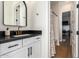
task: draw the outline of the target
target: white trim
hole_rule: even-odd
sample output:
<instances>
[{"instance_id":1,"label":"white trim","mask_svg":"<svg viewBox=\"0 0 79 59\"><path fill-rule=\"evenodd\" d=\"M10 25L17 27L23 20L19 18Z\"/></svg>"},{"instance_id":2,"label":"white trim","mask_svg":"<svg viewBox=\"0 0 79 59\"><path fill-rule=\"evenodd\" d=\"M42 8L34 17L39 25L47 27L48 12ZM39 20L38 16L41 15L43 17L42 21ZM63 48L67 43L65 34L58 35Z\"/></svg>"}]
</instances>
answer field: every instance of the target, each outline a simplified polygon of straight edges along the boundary
<instances>
[{"instance_id":1,"label":"white trim","mask_svg":"<svg viewBox=\"0 0 79 59\"><path fill-rule=\"evenodd\" d=\"M76 11L75 9L76 15L75 14L76 20L76 33L78 30L78 26L79 28L78 21L78 8L76 6ZM78 57L78 35L76 35L76 53L75 57ZM77 0L75 4L77 6L78 2Z\"/></svg>"},{"instance_id":2,"label":"white trim","mask_svg":"<svg viewBox=\"0 0 79 59\"><path fill-rule=\"evenodd\" d=\"M50 58L51 57L50 52L50 0L48 3L48 34L49 32L48 39L48 48L49 46L48 51L48 57Z\"/></svg>"}]
</instances>

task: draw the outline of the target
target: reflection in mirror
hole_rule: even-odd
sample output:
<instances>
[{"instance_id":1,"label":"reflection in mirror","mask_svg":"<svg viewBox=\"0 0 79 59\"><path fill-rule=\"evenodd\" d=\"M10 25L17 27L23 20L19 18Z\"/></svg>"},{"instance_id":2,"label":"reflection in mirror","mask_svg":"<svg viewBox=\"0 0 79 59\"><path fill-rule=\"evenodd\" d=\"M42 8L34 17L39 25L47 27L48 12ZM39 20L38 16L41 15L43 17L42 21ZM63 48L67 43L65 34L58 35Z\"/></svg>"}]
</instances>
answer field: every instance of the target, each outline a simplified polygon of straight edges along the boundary
<instances>
[{"instance_id":1,"label":"reflection in mirror","mask_svg":"<svg viewBox=\"0 0 79 59\"><path fill-rule=\"evenodd\" d=\"M19 19L20 21L20 4L16 6L16 13L15 11L16 17L16 24L19 25L20 23Z\"/></svg>"},{"instance_id":2,"label":"reflection in mirror","mask_svg":"<svg viewBox=\"0 0 79 59\"><path fill-rule=\"evenodd\" d=\"M27 24L27 7L25 1L18 1L20 2L16 1L4 1L4 23L5 25L9 25L22 26L26 26Z\"/></svg>"}]
</instances>

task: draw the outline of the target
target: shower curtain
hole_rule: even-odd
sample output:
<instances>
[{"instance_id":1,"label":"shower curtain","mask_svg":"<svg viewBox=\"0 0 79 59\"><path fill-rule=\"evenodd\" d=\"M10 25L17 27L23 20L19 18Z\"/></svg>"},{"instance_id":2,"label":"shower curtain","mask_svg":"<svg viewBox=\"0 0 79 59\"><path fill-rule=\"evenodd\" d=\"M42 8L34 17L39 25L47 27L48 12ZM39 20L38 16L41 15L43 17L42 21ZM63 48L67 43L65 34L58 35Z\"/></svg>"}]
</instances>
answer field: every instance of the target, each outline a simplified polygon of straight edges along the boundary
<instances>
[{"instance_id":1,"label":"shower curtain","mask_svg":"<svg viewBox=\"0 0 79 59\"><path fill-rule=\"evenodd\" d=\"M53 15L51 11L50 12L50 55L53 56L56 54L55 47L55 41L54 37L56 36L54 36L53 25Z\"/></svg>"}]
</instances>

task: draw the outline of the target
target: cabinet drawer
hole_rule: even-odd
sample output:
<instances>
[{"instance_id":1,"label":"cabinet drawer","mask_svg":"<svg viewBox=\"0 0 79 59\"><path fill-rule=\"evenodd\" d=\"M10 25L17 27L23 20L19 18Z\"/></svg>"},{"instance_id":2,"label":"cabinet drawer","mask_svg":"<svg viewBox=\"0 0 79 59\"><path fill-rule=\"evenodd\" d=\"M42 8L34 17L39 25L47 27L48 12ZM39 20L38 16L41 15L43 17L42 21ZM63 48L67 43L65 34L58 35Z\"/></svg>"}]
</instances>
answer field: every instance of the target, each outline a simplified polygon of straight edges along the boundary
<instances>
[{"instance_id":1,"label":"cabinet drawer","mask_svg":"<svg viewBox=\"0 0 79 59\"><path fill-rule=\"evenodd\" d=\"M37 36L33 38L37 41L40 40L41 40L41 36Z\"/></svg>"},{"instance_id":2,"label":"cabinet drawer","mask_svg":"<svg viewBox=\"0 0 79 59\"><path fill-rule=\"evenodd\" d=\"M26 46L35 42L41 39L41 36L36 36L34 37L23 39L23 46Z\"/></svg>"},{"instance_id":3,"label":"cabinet drawer","mask_svg":"<svg viewBox=\"0 0 79 59\"><path fill-rule=\"evenodd\" d=\"M16 40L18 41L14 41L6 43L0 45L0 55L2 55L15 50L22 47L22 40Z\"/></svg>"},{"instance_id":4,"label":"cabinet drawer","mask_svg":"<svg viewBox=\"0 0 79 59\"><path fill-rule=\"evenodd\" d=\"M32 36L31 38L27 38L23 39L23 46L26 46L34 42L34 40Z\"/></svg>"},{"instance_id":5,"label":"cabinet drawer","mask_svg":"<svg viewBox=\"0 0 79 59\"><path fill-rule=\"evenodd\" d=\"M26 53L25 50L27 49L23 48L19 48L21 49L18 49L15 51L8 53L4 55L0 56L0 58L25 58L26 57Z\"/></svg>"}]
</instances>

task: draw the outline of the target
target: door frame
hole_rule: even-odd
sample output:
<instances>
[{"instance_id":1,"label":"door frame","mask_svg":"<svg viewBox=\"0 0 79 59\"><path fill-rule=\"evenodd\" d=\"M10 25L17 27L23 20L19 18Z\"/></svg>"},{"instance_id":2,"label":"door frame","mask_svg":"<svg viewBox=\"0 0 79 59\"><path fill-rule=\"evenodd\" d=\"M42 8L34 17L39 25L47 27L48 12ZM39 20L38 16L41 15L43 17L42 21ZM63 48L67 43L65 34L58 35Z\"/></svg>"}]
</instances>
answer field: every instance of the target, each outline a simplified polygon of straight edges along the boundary
<instances>
[{"instance_id":1,"label":"door frame","mask_svg":"<svg viewBox=\"0 0 79 59\"><path fill-rule=\"evenodd\" d=\"M79 14L79 9L78 11L79 8L77 8L77 4L79 4L79 1L76 1L75 5L76 3L76 11L75 9L76 15L76 32L79 30L79 16L78 18ZM78 48L79 42L79 36L76 34L76 57L79 57L78 54L79 56L79 46Z\"/></svg>"},{"instance_id":2,"label":"door frame","mask_svg":"<svg viewBox=\"0 0 79 59\"><path fill-rule=\"evenodd\" d=\"M78 56L78 37L77 33L78 29L78 8L77 7L78 1L74 1L74 5L73 9L74 7L73 14L74 12L74 16L75 22L74 20L75 25L74 23L74 28L73 35L74 33L74 38L72 42L72 57L77 58Z\"/></svg>"}]
</instances>

